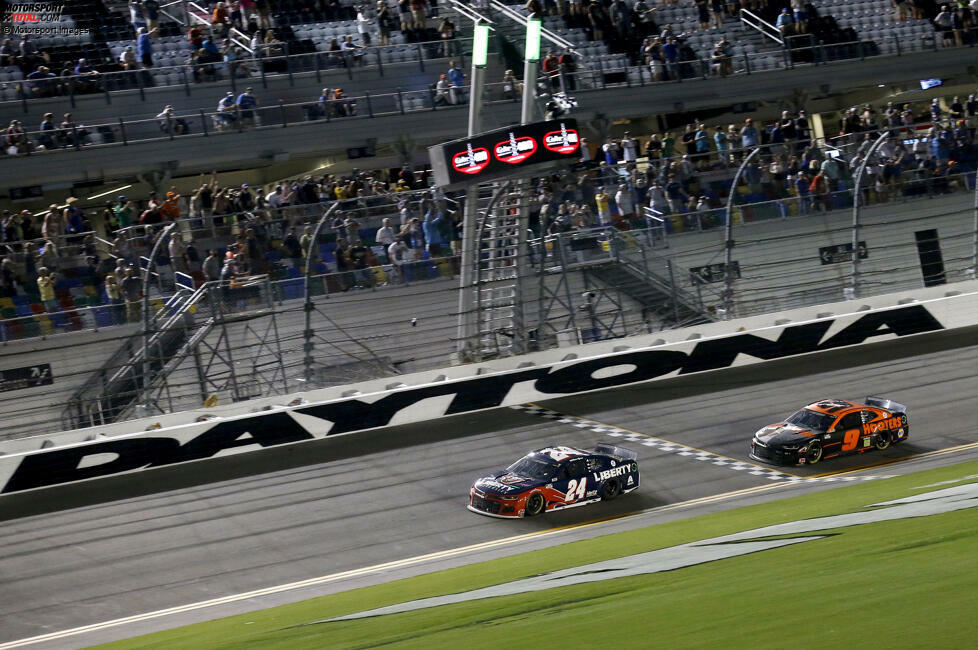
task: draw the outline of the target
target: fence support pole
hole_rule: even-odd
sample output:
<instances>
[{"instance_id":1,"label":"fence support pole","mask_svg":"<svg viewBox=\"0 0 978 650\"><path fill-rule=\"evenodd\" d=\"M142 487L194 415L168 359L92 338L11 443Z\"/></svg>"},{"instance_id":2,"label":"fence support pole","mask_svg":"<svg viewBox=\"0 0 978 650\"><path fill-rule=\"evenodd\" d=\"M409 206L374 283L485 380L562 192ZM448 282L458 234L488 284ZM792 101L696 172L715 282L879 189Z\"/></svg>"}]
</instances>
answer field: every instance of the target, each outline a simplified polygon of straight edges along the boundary
<instances>
[{"instance_id":1,"label":"fence support pole","mask_svg":"<svg viewBox=\"0 0 978 650\"><path fill-rule=\"evenodd\" d=\"M143 280L142 295L143 323L143 347L142 393L141 398L145 397L150 381L151 363L149 357L149 346L151 322L149 308L150 278L159 251L169 237L171 232L178 225L175 221L164 228L154 245L149 257Z\"/></svg>"},{"instance_id":2,"label":"fence support pole","mask_svg":"<svg viewBox=\"0 0 978 650\"><path fill-rule=\"evenodd\" d=\"M305 329L303 334L304 338L304 360L304 374L307 390L311 383L313 372L313 361L312 352L315 346L312 341L313 333L311 321L312 313L315 308L310 291L313 266L313 260L318 252L318 239L322 228L339 206L339 201L332 204L323 214L314 229L305 260L304 293Z\"/></svg>"},{"instance_id":3,"label":"fence support pole","mask_svg":"<svg viewBox=\"0 0 978 650\"><path fill-rule=\"evenodd\" d=\"M860 220L860 214L862 202L861 187L867 164L881 144L890 136L889 129L885 129L867 151L854 177L853 198L852 237L852 249L851 268L852 272L851 285L853 298L858 297L859 285L859 231L861 227Z\"/></svg>"},{"instance_id":4,"label":"fence support pole","mask_svg":"<svg viewBox=\"0 0 978 650\"><path fill-rule=\"evenodd\" d=\"M978 171L976 171L974 178L974 211L973 234L973 261L972 270L973 276L978 277Z\"/></svg>"},{"instance_id":5,"label":"fence support pole","mask_svg":"<svg viewBox=\"0 0 978 650\"><path fill-rule=\"evenodd\" d=\"M733 203L740 177L748 164L760 153L761 147L757 146L742 162L733 179L727 201L725 212L726 217L724 242L725 258L723 301L726 318L730 318L733 304L733 286L734 278L732 272L732 254L735 243L733 239L733 217L732 213Z\"/></svg>"}]
</instances>

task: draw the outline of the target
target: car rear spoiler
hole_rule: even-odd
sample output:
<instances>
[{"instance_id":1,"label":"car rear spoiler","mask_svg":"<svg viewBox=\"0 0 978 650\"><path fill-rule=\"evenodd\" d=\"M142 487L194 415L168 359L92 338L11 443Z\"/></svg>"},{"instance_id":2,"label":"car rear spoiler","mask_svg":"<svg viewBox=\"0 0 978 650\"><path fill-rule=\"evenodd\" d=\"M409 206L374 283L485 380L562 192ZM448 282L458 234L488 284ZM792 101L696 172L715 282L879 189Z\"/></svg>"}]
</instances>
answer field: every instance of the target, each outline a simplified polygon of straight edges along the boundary
<instances>
[{"instance_id":1,"label":"car rear spoiler","mask_svg":"<svg viewBox=\"0 0 978 650\"><path fill-rule=\"evenodd\" d=\"M595 445L594 450L597 453L614 456L624 460L637 460L637 453L628 449L605 443L599 443Z\"/></svg>"},{"instance_id":2,"label":"car rear spoiler","mask_svg":"<svg viewBox=\"0 0 978 650\"><path fill-rule=\"evenodd\" d=\"M881 408L893 412L900 412L907 413L907 407L903 405L887 399L879 397L870 397L865 400L866 405Z\"/></svg>"}]
</instances>

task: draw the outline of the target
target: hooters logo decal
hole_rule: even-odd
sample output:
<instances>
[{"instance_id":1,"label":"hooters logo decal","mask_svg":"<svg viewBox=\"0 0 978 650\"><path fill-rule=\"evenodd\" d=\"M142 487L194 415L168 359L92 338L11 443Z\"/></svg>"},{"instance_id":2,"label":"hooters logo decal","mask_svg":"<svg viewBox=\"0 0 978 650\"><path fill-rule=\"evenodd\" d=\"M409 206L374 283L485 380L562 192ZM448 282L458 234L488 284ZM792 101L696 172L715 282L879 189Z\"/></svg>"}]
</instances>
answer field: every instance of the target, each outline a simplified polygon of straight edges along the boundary
<instances>
[{"instance_id":1,"label":"hooters logo decal","mask_svg":"<svg viewBox=\"0 0 978 650\"><path fill-rule=\"evenodd\" d=\"M537 144L533 137L516 137L513 133L509 133L509 139L495 144L493 152L497 160L505 163L516 164L520 163L526 160L536 152Z\"/></svg>"},{"instance_id":2,"label":"hooters logo decal","mask_svg":"<svg viewBox=\"0 0 978 650\"><path fill-rule=\"evenodd\" d=\"M472 148L471 144L466 151L455 154L452 158L452 164L455 170L461 173L473 175L480 172L488 165L490 160L489 151L484 148Z\"/></svg>"},{"instance_id":3,"label":"hooters logo decal","mask_svg":"<svg viewBox=\"0 0 978 650\"><path fill-rule=\"evenodd\" d=\"M573 129L567 129L562 123L560 130L546 133L543 139L543 146L549 150L561 154L570 154L579 148L579 137L577 131Z\"/></svg>"}]
</instances>

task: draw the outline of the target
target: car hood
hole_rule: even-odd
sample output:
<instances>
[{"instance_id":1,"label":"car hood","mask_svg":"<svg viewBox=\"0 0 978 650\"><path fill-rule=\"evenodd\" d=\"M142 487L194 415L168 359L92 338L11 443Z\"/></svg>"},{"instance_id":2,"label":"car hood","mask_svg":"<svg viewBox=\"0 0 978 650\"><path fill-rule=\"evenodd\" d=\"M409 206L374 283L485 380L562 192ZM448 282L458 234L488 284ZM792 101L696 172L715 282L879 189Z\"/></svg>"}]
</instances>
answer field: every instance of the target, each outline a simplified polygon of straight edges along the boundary
<instances>
[{"instance_id":1,"label":"car hood","mask_svg":"<svg viewBox=\"0 0 978 650\"><path fill-rule=\"evenodd\" d=\"M503 496L510 496L519 494L531 488L543 485L543 481L513 474L506 471L501 471L485 477L478 479L475 483L474 487L485 493Z\"/></svg>"},{"instance_id":2,"label":"car hood","mask_svg":"<svg viewBox=\"0 0 978 650\"><path fill-rule=\"evenodd\" d=\"M764 427L755 433L755 439L767 446L775 445L796 444L802 444L815 437L815 432L795 425L782 422Z\"/></svg>"}]
</instances>

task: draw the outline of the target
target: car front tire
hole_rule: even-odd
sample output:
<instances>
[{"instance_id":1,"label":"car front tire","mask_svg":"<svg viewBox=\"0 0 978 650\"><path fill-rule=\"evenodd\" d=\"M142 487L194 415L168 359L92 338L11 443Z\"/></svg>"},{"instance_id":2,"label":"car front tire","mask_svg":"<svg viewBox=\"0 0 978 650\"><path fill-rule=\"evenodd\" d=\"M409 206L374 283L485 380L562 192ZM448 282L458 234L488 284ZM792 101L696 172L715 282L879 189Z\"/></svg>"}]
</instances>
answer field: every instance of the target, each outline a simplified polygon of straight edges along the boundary
<instances>
[{"instance_id":1,"label":"car front tire","mask_svg":"<svg viewBox=\"0 0 978 650\"><path fill-rule=\"evenodd\" d=\"M805 456L807 465L815 465L822 459L823 453L823 449L821 443L817 441L810 442L810 444Z\"/></svg>"},{"instance_id":2,"label":"car front tire","mask_svg":"<svg viewBox=\"0 0 978 650\"><path fill-rule=\"evenodd\" d=\"M525 517L531 517L536 516L542 513L545 507L545 499L541 493L533 493L528 497L524 512Z\"/></svg>"}]
</instances>

